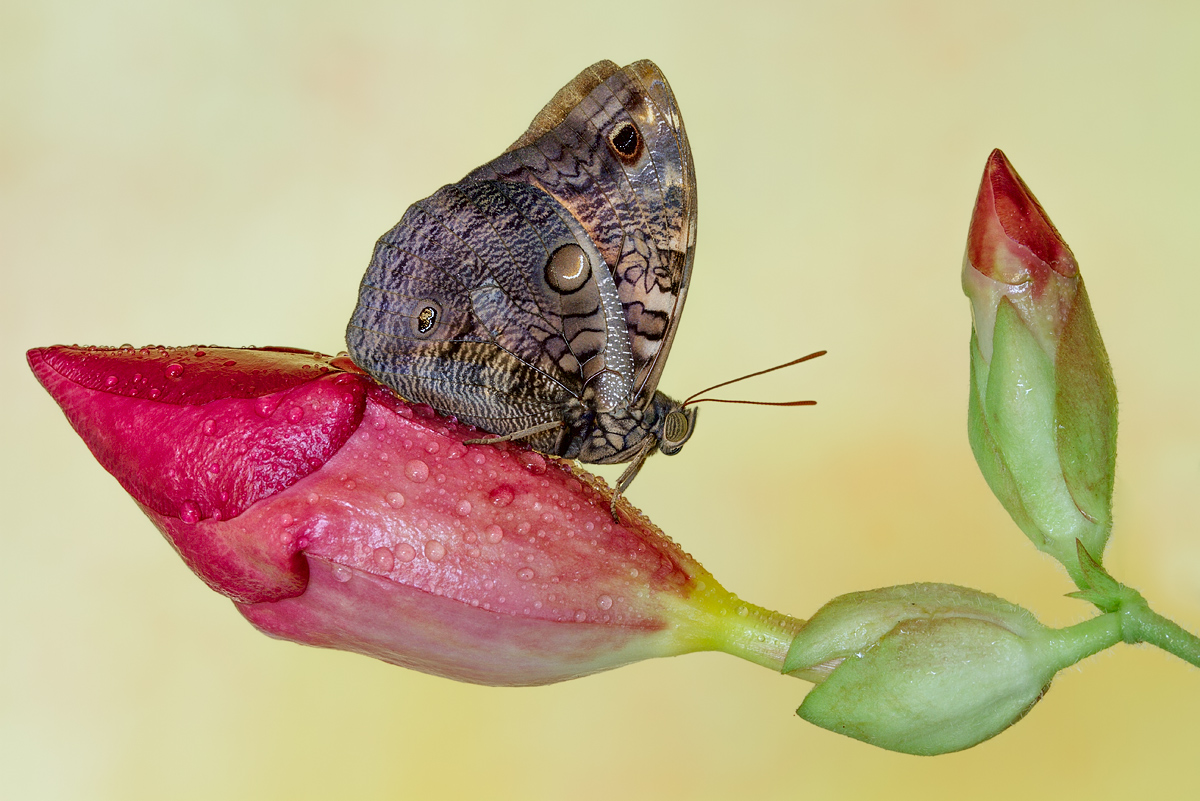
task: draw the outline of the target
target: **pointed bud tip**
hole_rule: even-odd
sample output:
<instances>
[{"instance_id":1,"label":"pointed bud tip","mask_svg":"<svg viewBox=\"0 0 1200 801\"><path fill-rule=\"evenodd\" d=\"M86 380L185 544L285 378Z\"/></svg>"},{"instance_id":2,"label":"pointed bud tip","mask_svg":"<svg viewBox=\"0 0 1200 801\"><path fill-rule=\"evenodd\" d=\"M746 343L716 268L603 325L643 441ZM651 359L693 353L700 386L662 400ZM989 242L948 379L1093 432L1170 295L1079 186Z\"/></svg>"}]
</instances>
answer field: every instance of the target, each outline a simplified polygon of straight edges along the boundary
<instances>
[{"instance_id":1,"label":"pointed bud tip","mask_svg":"<svg viewBox=\"0 0 1200 801\"><path fill-rule=\"evenodd\" d=\"M1016 284L1031 280L1038 286L1045 285L1051 271L1070 279L1079 273L1077 263L1071 251L1037 200L1001 150L995 148L989 156L983 175L970 227L968 242L968 258L971 264L982 273L1005 283ZM996 259L994 253L1001 248L1015 251L1023 268L1020 275L1000 275L997 268L1008 262Z\"/></svg>"}]
</instances>

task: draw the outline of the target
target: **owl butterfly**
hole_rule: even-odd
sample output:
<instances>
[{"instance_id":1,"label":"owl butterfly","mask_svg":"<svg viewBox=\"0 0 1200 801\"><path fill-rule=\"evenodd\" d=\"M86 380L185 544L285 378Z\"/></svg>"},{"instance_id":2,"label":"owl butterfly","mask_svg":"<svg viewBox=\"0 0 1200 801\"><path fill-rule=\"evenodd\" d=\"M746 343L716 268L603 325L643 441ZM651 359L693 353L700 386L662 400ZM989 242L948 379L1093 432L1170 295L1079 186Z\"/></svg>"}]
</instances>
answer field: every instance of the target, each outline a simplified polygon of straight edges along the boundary
<instances>
[{"instance_id":1,"label":"owl butterfly","mask_svg":"<svg viewBox=\"0 0 1200 801\"><path fill-rule=\"evenodd\" d=\"M499 157L411 206L397 225L378 240L346 335L350 355L369 374L409 400L422 402L503 439L522 439L538 451L591 463L632 463L617 482L613 505L655 449L673 456L695 429L696 412L656 390L678 325L690 278L695 244L697 194L692 156L677 102L662 72L647 59L622 68L607 60L587 68L555 95L516 142Z\"/></svg>"}]
</instances>

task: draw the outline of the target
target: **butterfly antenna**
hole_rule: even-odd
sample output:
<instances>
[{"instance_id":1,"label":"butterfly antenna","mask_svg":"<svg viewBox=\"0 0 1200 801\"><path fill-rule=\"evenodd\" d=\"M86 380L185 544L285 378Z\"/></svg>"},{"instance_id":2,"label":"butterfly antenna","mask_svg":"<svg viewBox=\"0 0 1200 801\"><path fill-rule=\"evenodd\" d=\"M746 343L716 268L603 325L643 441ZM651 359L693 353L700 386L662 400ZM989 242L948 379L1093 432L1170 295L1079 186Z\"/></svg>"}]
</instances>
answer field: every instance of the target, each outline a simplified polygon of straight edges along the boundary
<instances>
[{"instance_id":1,"label":"butterfly antenna","mask_svg":"<svg viewBox=\"0 0 1200 801\"><path fill-rule=\"evenodd\" d=\"M801 401L771 402L706 398L699 398L699 396L716 389L804 362L826 354L827 350L821 350L801 357L785 363L716 384L693 394L682 403L681 408L693 403L705 402L738 403L751 405L790 406L815 405L817 401Z\"/></svg>"}]
</instances>

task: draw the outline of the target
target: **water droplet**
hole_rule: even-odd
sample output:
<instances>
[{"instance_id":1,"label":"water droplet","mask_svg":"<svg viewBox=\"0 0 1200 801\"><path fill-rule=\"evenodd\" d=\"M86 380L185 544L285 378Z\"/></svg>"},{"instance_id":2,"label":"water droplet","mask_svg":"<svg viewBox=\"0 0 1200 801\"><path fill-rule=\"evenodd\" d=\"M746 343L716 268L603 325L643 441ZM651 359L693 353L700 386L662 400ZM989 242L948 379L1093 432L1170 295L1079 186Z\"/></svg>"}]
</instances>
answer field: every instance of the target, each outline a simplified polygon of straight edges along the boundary
<instances>
[{"instance_id":1,"label":"water droplet","mask_svg":"<svg viewBox=\"0 0 1200 801\"><path fill-rule=\"evenodd\" d=\"M184 367L178 363L170 363L165 369L166 377L174 379L179 378L183 373Z\"/></svg>"},{"instance_id":2,"label":"water droplet","mask_svg":"<svg viewBox=\"0 0 1200 801\"><path fill-rule=\"evenodd\" d=\"M231 367L236 366L236 361L230 359L226 359L222 364L223 367Z\"/></svg>"},{"instance_id":3,"label":"water droplet","mask_svg":"<svg viewBox=\"0 0 1200 801\"><path fill-rule=\"evenodd\" d=\"M446 552L445 546L437 540L427 540L424 546L424 553L427 559L435 562L439 561L445 556Z\"/></svg>"},{"instance_id":4,"label":"water droplet","mask_svg":"<svg viewBox=\"0 0 1200 801\"><path fill-rule=\"evenodd\" d=\"M261 397L255 403L255 409L258 414L263 417L269 417L274 409L274 403L272 399L268 397Z\"/></svg>"},{"instance_id":5,"label":"water droplet","mask_svg":"<svg viewBox=\"0 0 1200 801\"><path fill-rule=\"evenodd\" d=\"M534 570L527 566L517 570L517 578L522 581L529 581L533 579L535 575Z\"/></svg>"},{"instance_id":6,"label":"water droplet","mask_svg":"<svg viewBox=\"0 0 1200 801\"><path fill-rule=\"evenodd\" d=\"M374 550L372 556L375 564L382 572L390 572L394 566L394 556L391 550L385 547L379 547Z\"/></svg>"},{"instance_id":7,"label":"water droplet","mask_svg":"<svg viewBox=\"0 0 1200 801\"><path fill-rule=\"evenodd\" d=\"M186 501L181 505L180 514L180 519L187 524L194 524L200 521L200 511L197 505L190 501Z\"/></svg>"},{"instance_id":8,"label":"water droplet","mask_svg":"<svg viewBox=\"0 0 1200 801\"><path fill-rule=\"evenodd\" d=\"M105 383L106 387L111 387L115 386L118 382L118 377L115 375L109 375L106 379Z\"/></svg>"},{"instance_id":9,"label":"water droplet","mask_svg":"<svg viewBox=\"0 0 1200 801\"><path fill-rule=\"evenodd\" d=\"M515 490L510 486L505 484L495 487L489 494L489 501L496 507L505 507L511 504L515 498Z\"/></svg>"},{"instance_id":10,"label":"water droplet","mask_svg":"<svg viewBox=\"0 0 1200 801\"><path fill-rule=\"evenodd\" d=\"M468 500L462 499L457 503L456 510L457 514L464 517L469 516L472 510L472 505Z\"/></svg>"},{"instance_id":11,"label":"water droplet","mask_svg":"<svg viewBox=\"0 0 1200 801\"><path fill-rule=\"evenodd\" d=\"M402 543L394 548L394 554L396 559L401 562L410 562L415 558L416 554L415 548L411 545L407 543Z\"/></svg>"},{"instance_id":12,"label":"water droplet","mask_svg":"<svg viewBox=\"0 0 1200 801\"><path fill-rule=\"evenodd\" d=\"M599 608L606 611L612 608L613 600L609 595L601 595L598 599L598 604Z\"/></svg>"},{"instance_id":13,"label":"water droplet","mask_svg":"<svg viewBox=\"0 0 1200 801\"><path fill-rule=\"evenodd\" d=\"M540 454L533 451L522 451L519 456L520 463L532 473L537 474L542 474L546 472L547 466L546 459Z\"/></svg>"},{"instance_id":14,"label":"water droplet","mask_svg":"<svg viewBox=\"0 0 1200 801\"><path fill-rule=\"evenodd\" d=\"M355 480L349 479L344 482L344 488L349 491L351 491L355 489L357 485Z\"/></svg>"},{"instance_id":15,"label":"water droplet","mask_svg":"<svg viewBox=\"0 0 1200 801\"><path fill-rule=\"evenodd\" d=\"M629 572L631 577L636 578L639 576L639 570L636 568L631 568Z\"/></svg>"},{"instance_id":16,"label":"water droplet","mask_svg":"<svg viewBox=\"0 0 1200 801\"><path fill-rule=\"evenodd\" d=\"M487 526L484 533L488 542L492 544L496 544L502 541L504 535L501 527L495 524Z\"/></svg>"},{"instance_id":17,"label":"water droplet","mask_svg":"<svg viewBox=\"0 0 1200 801\"><path fill-rule=\"evenodd\" d=\"M406 464L404 470L406 477L410 480L417 483L421 483L427 480L429 476L429 467L425 462L419 459L413 459Z\"/></svg>"},{"instance_id":18,"label":"water droplet","mask_svg":"<svg viewBox=\"0 0 1200 801\"><path fill-rule=\"evenodd\" d=\"M333 575L336 580L343 583L348 582L352 575L351 569L343 565L334 565L333 570Z\"/></svg>"},{"instance_id":19,"label":"water droplet","mask_svg":"<svg viewBox=\"0 0 1200 801\"><path fill-rule=\"evenodd\" d=\"M202 424L202 434L210 436L214 434L216 426L214 419L206 419Z\"/></svg>"},{"instance_id":20,"label":"water droplet","mask_svg":"<svg viewBox=\"0 0 1200 801\"><path fill-rule=\"evenodd\" d=\"M738 615L744 617L748 615L749 611L745 605L740 605L736 611Z\"/></svg>"},{"instance_id":21,"label":"water droplet","mask_svg":"<svg viewBox=\"0 0 1200 801\"><path fill-rule=\"evenodd\" d=\"M392 492L387 494L385 501L390 507L398 509L403 507L405 504L405 498L403 494L399 492Z\"/></svg>"},{"instance_id":22,"label":"water droplet","mask_svg":"<svg viewBox=\"0 0 1200 801\"><path fill-rule=\"evenodd\" d=\"M306 499L309 504L314 504L318 502L320 498L319 494L315 492L309 492Z\"/></svg>"},{"instance_id":23,"label":"water droplet","mask_svg":"<svg viewBox=\"0 0 1200 801\"><path fill-rule=\"evenodd\" d=\"M285 513L281 515L280 514L279 523L280 526L286 528L291 526L295 523L295 519L291 514Z\"/></svg>"},{"instance_id":24,"label":"water droplet","mask_svg":"<svg viewBox=\"0 0 1200 801\"><path fill-rule=\"evenodd\" d=\"M587 615L585 611L581 609L582 610L577 610L574 614L574 620L581 623L587 621Z\"/></svg>"},{"instance_id":25,"label":"water droplet","mask_svg":"<svg viewBox=\"0 0 1200 801\"><path fill-rule=\"evenodd\" d=\"M198 349L197 351L196 349L194 356L197 358L201 358L205 356L206 352L202 349Z\"/></svg>"},{"instance_id":26,"label":"water droplet","mask_svg":"<svg viewBox=\"0 0 1200 801\"><path fill-rule=\"evenodd\" d=\"M150 390L149 395L150 399L157 399L161 394L161 388L155 387Z\"/></svg>"},{"instance_id":27,"label":"water droplet","mask_svg":"<svg viewBox=\"0 0 1200 801\"><path fill-rule=\"evenodd\" d=\"M431 440L426 442L424 446L424 450L431 455L440 452L440 445L437 441Z\"/></svg>"},{"instance_id":28,"label":"water droplet","mask_svg":"<svg viewBox=\"0 0 1200 801\"><path fill-rule=\"evenodd\" d=\"M287 413L287 419L289 423L295 424L300 422L304 416L304 411L302 407L298 406L292 406Z\"/></svg>"}]
</instances>

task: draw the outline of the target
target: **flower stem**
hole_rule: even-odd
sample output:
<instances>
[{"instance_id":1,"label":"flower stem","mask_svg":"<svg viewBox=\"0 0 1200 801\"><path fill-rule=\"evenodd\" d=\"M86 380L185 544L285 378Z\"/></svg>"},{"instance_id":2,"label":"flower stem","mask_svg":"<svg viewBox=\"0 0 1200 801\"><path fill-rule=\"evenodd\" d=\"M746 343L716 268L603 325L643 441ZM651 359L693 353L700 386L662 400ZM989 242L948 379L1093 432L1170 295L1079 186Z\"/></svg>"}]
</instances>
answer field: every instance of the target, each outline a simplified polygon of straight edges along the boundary
<instances>
[{"instance_id":1,"label":"flower stem","mask_svg":"<svg viewBox=\"0 0 1200 801\"><path fill-rule=\"evenodd\" d=\"M1177 624L1150 609L1144 599L1139 594L1137 602L1124 605L1120 611L1122 634L1125 642L1132 644L1143 642L1156 646L1186 661L1195 666L1200 667L1200 639Z\"/></svg>"}]
</instances>

